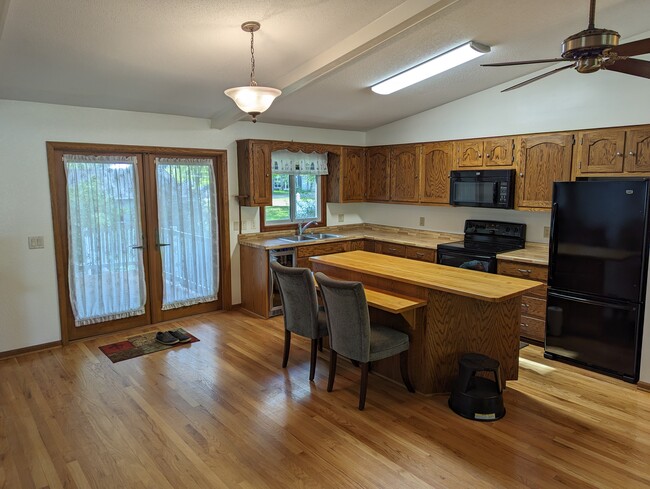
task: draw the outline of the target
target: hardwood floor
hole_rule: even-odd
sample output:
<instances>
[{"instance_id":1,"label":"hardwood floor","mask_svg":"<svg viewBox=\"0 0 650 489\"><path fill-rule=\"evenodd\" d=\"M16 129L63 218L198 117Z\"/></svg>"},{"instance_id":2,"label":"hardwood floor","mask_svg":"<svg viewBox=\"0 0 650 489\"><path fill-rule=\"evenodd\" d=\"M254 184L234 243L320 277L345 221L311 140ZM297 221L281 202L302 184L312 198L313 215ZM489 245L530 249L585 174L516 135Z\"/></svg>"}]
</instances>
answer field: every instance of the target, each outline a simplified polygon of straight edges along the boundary
<instances>
[{"instance_id":1,"label":"hardwood floor","mask_svg":"<svg viewBox=\"0 0 650 489\"><path fill-rule=\"evenodd\" d=\"M650 394L617 380L543 359L541 348L530 346L521 350L520 380L510 382L504 395L507 413L503 419L489 424L462 419L447 407L447 396L425 397L371 374L365 412L357 411L359 370L341 358L333 393L327 393L327 351L319 354L315 382L308 382L310 342L294 335L288 369L280 369L283 340L282 319L260 320L236 311L210 314L166 324L164 329L182 326L202 341L114 364L96 347L156 328L145 328L0 361L0 488L196 488L375 487L398 488L433 487L448 488L521 487L632 488L650 487Z\"/></svg>"}]
</instances>

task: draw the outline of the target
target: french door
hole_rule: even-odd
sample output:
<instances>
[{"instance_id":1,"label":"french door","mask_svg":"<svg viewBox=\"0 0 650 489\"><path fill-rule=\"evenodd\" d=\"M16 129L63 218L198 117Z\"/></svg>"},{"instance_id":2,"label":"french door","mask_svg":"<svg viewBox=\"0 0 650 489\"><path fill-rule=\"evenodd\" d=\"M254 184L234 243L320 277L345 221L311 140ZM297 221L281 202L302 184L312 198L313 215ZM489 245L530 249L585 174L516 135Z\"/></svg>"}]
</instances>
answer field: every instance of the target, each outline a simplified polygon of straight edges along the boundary
<instances>
[{"instance_id":1,"label":"french door","mask_svg":"<svg viewBox=\"0 0 650 489\"><path fill-rule=\"evenodd\" d=\"M226 152L57 143L48 143L61 317L63 342L72 340L230 307L230 277L227 194Z\"/></svg>"}]
</instances>

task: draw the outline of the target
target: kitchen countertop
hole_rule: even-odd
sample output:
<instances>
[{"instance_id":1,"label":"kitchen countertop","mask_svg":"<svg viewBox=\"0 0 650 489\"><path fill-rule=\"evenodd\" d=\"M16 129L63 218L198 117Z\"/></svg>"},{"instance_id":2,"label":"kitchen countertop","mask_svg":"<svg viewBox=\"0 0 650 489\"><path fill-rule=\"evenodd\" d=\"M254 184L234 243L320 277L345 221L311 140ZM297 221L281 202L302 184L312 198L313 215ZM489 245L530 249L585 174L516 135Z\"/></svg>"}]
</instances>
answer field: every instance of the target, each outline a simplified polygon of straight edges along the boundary
<instances>
[{"instance_id":1,"label":"kitchen countertop","mask_svg":"<svg viewBox=\"0 0 650 489\"><path fill-rule=\"evenodd\" d=\"M285 242L276 238L289 235L292 231L284 231L260 233L239 234L239 245L268 249L273 249L313 245L317 244L348 240L363 239L369 239L411 246L434 249L440 244L463 240L463 235L459 234L431 231L427 231L371 224L353 224L355 225L333 226L308 229L304 234L311 234L309 232L336 234L341 237L302 242ZM548 245L541 243L526 242L526 248L496 255L498 259L543 265L548 265Z\"/></svg>"}]
</instances>

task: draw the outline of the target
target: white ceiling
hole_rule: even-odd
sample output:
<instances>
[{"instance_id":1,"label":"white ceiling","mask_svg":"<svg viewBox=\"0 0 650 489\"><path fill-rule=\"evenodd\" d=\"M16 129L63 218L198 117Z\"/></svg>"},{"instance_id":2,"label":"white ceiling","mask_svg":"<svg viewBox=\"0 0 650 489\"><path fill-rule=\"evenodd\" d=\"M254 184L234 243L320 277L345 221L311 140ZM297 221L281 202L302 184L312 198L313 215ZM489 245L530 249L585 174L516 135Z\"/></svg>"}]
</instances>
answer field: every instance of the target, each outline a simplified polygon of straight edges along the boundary
<instances>
[{"instance_id":1,"label":"white ceiling","mask_svg":"<svg viewBox=\"0 0 650 489\"><path fill-rule=\"evenodd\" d=\"M546 65L493 68L479 67L481 63L560 56L560 43L567 36L586 28L589 0L577 0L187 0L0 0L0 98L179 115L213 119L213 127L224 127L243 116L222 90L248 83L250 65L249 36L240 29L241 22L257 19L263 26L255 36L256 78L259 84L281 88L285 92L259 120L263 122L366 131L539 70ZM373 93L369 86L471 39L493 47L490 54L420 84L384 97ZM598 0L595 25L620 31L622 40L649 31L650 4L649 0ZM573 74L588 83L590 75Z\"/></svg>"}]
</instances>

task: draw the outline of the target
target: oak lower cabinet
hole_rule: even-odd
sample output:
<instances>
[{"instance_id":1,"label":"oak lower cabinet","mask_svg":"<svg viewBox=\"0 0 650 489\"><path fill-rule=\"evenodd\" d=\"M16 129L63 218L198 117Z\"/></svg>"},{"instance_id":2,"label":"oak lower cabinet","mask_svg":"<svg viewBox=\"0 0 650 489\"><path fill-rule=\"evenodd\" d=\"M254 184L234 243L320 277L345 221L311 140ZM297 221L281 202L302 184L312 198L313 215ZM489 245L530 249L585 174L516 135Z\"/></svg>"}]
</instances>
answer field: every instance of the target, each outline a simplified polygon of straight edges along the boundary
<instances>
[{"instance_id":1,"label":"oak lower cabinet","mask_svg":"<svg viewBox=\"0 0 650 489\"><path fill-rule=\"evenodd\" d=\"M530 341L540 344L544 342L545 335L546 303L547 285L542 285L525 293L522 298L520 329L520 335L523 340ZM548 267L544 265L529 264L525 263L498 259L497 271L498 274L534 280L546 283L548 275Z\"/></svg>"},{"instance_id":2,"label":"oak lower cabinet","mask_svg":"<svg viewBox=\"0 0 650 489\"><path fill-rule=\"evenodd\" d=\"M309 260L309 257L313 256L317 256L343 252L351 250L351 241L337 241L335 242L324 243L309 245L304 245L297 248L297 266L304 268L311 268Z\"/></svg>"},{"instance_id":3,"label":"oak lower cabinet","mask_svg":"<svg viewBox=\"0 0 650 489\"><path fill-rule=\"evenodd\" d=\"M455 159L455 169L460 169L512 167L515 162L514 158L515 146L515 138L511 137L501 137L497 138L492 138L454 141L453 144Z\"/></svg>"},{"instance_id":4,"label":"oak lower cabinet","mask_svg":"<svg viewBox=\"0 0 650 489\"><path fill-rule=\"evenodd\" d=\"M237 146L239 193L239 204L245 206L263 206L272 205L271 145L271 141L241 140L237 140Z\"/></svg>"},{"instance_id":5,"label":"oak lower cabinet","mask_svg":"<svg viewBox=\"0 0 650 489\"><path fill-rule=\"evenodd\" d=\"M391 147L390 156L390 202L397 202L417 203L419 200L419 190L420 160L422 145L399 145Z\"/></svg>"},{"instance_id":6,"label":"oak lower cabinet","mask_svg":"<svg viewBox=\"0 0 650 489\"><path fill-rule=\"evenodd\" d=\"M366 182L366 201L382 201L386 202L390 200L390 159L391 147L372 147L367 149Z\"/></svg>"},{"instance_id":7,"label":"oak lower cabinet","mask_svg":"<svg viewBox=\"0 0 650 489\"><path fill-rule=\"evenodd\" d=\"M394 256L428 262L432 263L436 263L436 251L433 249L407 245L397 244L389 242L375 241L373 252Z\"/></svg>"},{"instance_id":8,"label":"oak lower cabinet","mask_svg":"<svg viewBox=\"0 0 650 489\"><path fill-rule=\"evenodd\" d=\"M336 153L332 152L328 153L327 202L343 203L348 202L361 202L365 200L366 152L365 148L359 147L341 147L340 153Z\"/></svg>"},{"instance_id":9,"label":"oak lower cabinet","mask_svg":"<svg viewBox=\"0 0 650 489\"><path fill-rule=\"evenodd\" d=\"M452 142L437 142L422 145L422 153L420 169L420 202L424 203L441 204L449 204L450 183L449 179L453 164Z\"/></svg>"},{"instance_id":10,"label":"oak lower cabinet","mask_svg":"<svg viewBox=\"0 0 650 489\"><path fill-rule=\"evenodd\" d=\"M520 148L519 174L517 180L516 208L523 210L550 209L552 204L552 197L553 183L557 181L570 181L573 150L575 138L573 133L553 133L521 137Z\"/></svg>"},{"instance_id":11,"label":"oak lower cabinet","mask_svg":"<svg viewBox=\"0 0 650 489\"><path fill-rule=\"evenodd\" d=\"M575 177L588 175L603 176L607 175L620 176L627 174L650 173L650 128L611 128L588 131L582 131L578 133L579 147L577 157L577 167L575 173Z\"/></svg>"}]
</instances>

